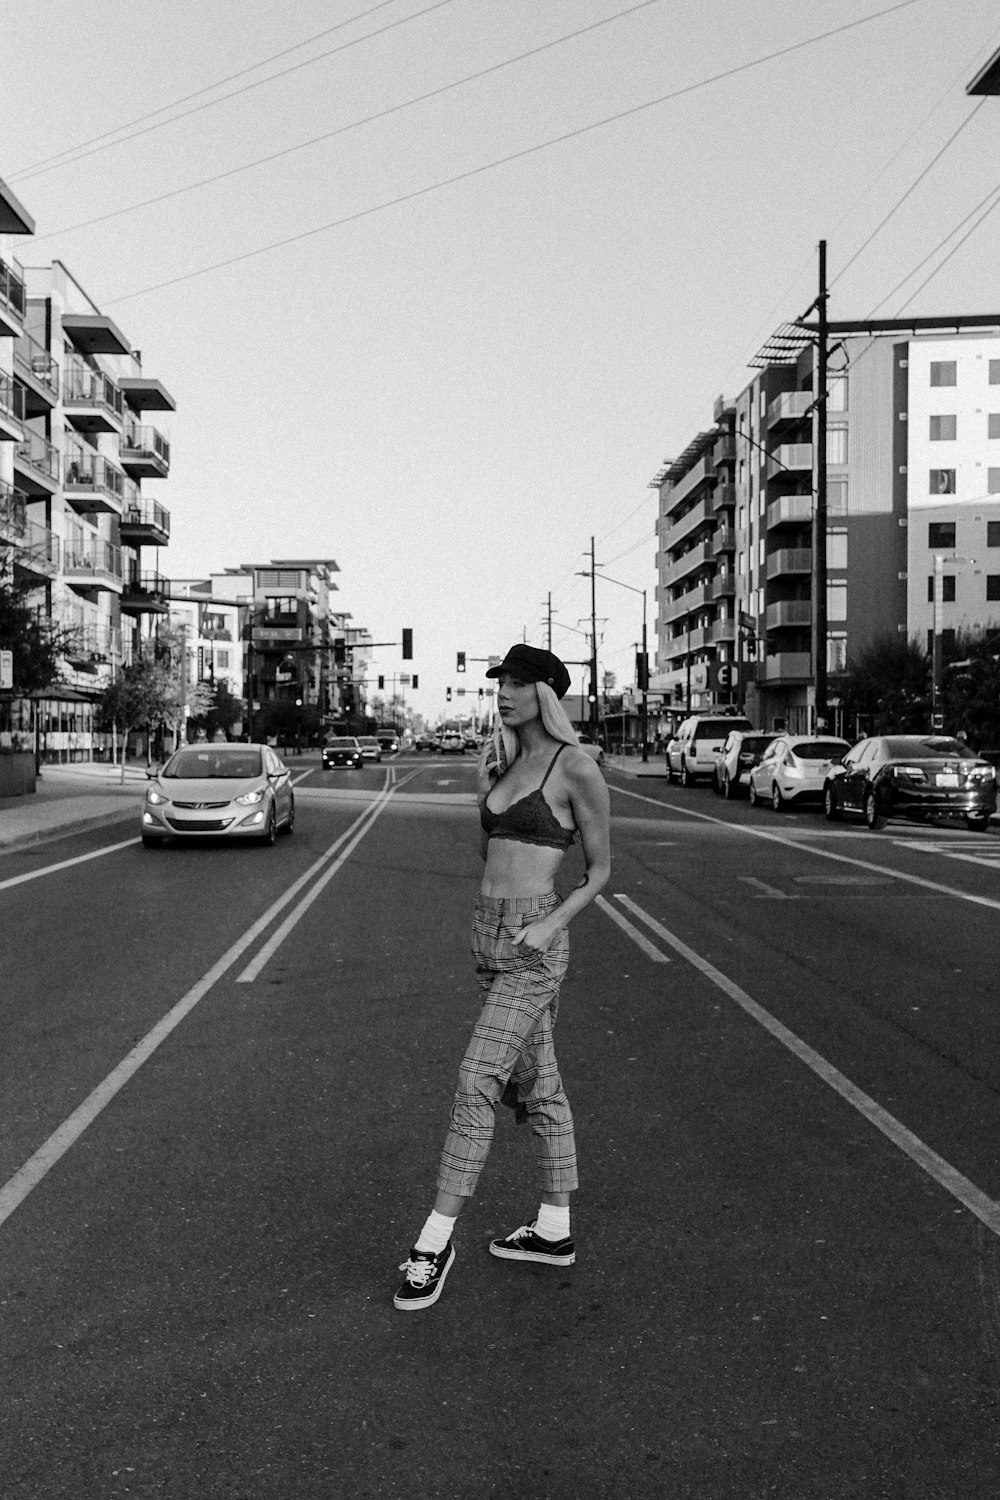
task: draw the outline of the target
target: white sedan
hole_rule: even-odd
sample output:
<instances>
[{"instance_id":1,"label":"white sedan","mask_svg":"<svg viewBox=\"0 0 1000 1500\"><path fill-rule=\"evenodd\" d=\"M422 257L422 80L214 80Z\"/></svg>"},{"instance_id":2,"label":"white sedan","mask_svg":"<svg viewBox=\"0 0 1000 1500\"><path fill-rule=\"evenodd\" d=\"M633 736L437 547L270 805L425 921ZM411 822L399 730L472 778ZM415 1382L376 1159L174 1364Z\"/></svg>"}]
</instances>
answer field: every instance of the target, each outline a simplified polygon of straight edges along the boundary
<instances>
[{"instance_id":1,"label":"white sedan","mask_svg":"<svg viewBox=\"0 0 1000 1500\"><path fill-rule=\"evenodd\" d=\"M822 802L826 776L831 766L840 761L850 748L846 740L827 736L809 736L782 734L771 743L760 762L751 769L749 781L749 800L752 807L765 802L778 812L792 804L809 801Z\"/></svg>"},{"instance_id":2,"label":"white sedan","mask_svg":"<svg viewBox=\"0 0 1000 1500\"><path fill-rule=\"evenodd\" d=\"M143 845L147 848L157 847L167 838L227 837L252 838L272 845L279 827L290 834L296 814L290 772L271 748L257 744L191 745L176 751L158 771L148 773L150 783L144 800L140 828Z\"/></svg>"}]
</instances>

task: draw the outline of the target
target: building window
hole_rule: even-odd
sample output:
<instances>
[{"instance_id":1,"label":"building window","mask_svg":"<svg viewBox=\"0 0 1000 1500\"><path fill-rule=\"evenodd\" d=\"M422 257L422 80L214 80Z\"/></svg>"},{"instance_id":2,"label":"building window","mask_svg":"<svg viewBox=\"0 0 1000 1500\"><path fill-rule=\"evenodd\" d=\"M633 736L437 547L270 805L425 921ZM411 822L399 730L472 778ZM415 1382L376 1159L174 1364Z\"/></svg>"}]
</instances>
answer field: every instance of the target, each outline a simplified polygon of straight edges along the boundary
<instances>
[{"instance_id":1,"label":"building window","mask_svg":"<svg viewBox=\"0 0 1000 1500\"><path fill-rule=\"evenodd\" d=\"M1000 493L1000 467L989 467L987 473L987 491L991 494L995 494Z\"/></svg>"},{"instance_id":2,"label":"building window","mask_svg":"<svg viewBox=\"0 0 1000 1500\"><path fill-rule=\"evenodd\" d=\"M942 574L942 602L948 603L956 601L956 580L954 575L948 574ZM928 602L934 603L934 575L929 575L928 580L928 589L927 596Z\"/></svg>"},{"instance_id":3,"label":"building window","mask_svg":"<svg viewBox=\"0 0 1000 1500\"><path fill-rule=\"evenodd\" d=\"M294 596L268 596L265 601L265 611L268 621L277 617L297 616L297 600Z\"/></svg>"},{"instance_id":4,"label":"building window","mask_svg":"<svg viewBox=\"0 0 1000 1500\"><path fill-rule=\"evenodd\" d=\"M847 587L845 582L827 586L827 614L828 620L843 621L847 619Z\"/></svg>"},{"instance_id":5,"label":"building window","mask_svg":"<svg viewBox=\"0 0 1000 1500\"><path fill-rule=\"evenodd\" d=\"M832 634L827 636L827 672L832 673L844 673L847 668L847 639L846 634Z\"/></svg>"},{"instance_id":6,"label":"building window","mask_svg":"<svg viewBox=\"0 0 1000 1500\"><path fill-rule=\"evenodd\" d=\"M942 645L942 649L953 648L955 643L955 631L952 627L947 629L942 629L939 637ZM934 634L932 630L928 630L927 635L927 653L929 657L933 654Z\"/></svg>"},{"instance_id":7,"label":"building window","mask_svg":"<svg viewBox=\"0 0 1000 1500\"><path fill-rule=\"evenodd\" d=\"M1000 439L1000 413L988 413L988 439Z\"/></svg>"},{"instance_id":8,"label":"building window","mask_svg":"<svg viewBox=\"0 0 1000 1500\"><path fill-rule=\"evenodd\" d=\"M747 515L745 505L740 505L738 512L738 527L741 531L746 529Z\"/></svg>"},{"instance_id":9,"label":"building window","mask_svg":"<svg viewBox=\"0 0 1000 1500\"><path fill-rule=\"evenodd\" d=\"M837 570L846 570L848 566L848 534L846 530L833 530L827 532L827 567Z\"/></svg>"},{"instance_id":10,"label":"building window","mask_svg":"<svg viewBox=\"0 0 1000 1500\"><path fill-rule=\"evenodd\" d=\"M828 393L827 408L828 412L844 412L848 410L848 381L846 376L836 376L828 379L827 388Z\"/></svg>"},{"instance_id":11,"label":"building window","mask_svg":"<svg viewBox=\"0 0 1000 1500\"><path fill-rule=\"evenodd\" d=\"M952 495L956 493L956 469L931 469L929 473L929 493L933 495Z\"/></svg>"},{"instance_id":12,"label":"building window","mask_svg":"<svg viewBox=\"0 0 1000 1500\"><path fill-rule=\"evenodd\" d=\"M986 576L986 597L988 601L1000 601L1000 573Z\"/></svg>"},{"instance_id":13,"label":"building window","mask_svg":"<svg viewBox=\"0 0 1000 1500\"><path fill-rule=\"evenodd\" d=\"M831 516L845 516L848 512L848 482L846 478L828 480L827 488L827 513Z\"/></svg>"},{"instance_id":14,"label":"building window","mask_svg":"<svg viewBox=\"0 0 1000 1500\"><path fill-rule=\"evenodd\" d=\"M227 650L217 650L215 658L216 666L219 670L228 671L230 667L230 652Z\"/></svg>"},{"instance_id":15,"label":"building window","mask_svg":"<svg viewBox=\"0 0 1000 1500\"><path fill-rule=\"evenodd\" d=\"M987 521L987 540L986 544L988 548L1000 547L1000 521Z\"/></svg>"},{"instance_id":16,"label":"building window","mask_svg":"<svg viewBox=\"0 0 1000 1500\"><path fill-rule=\"evenodd\" d=\"M930 385L934 387L957 386L957 361L931 361L930 366Z\"/></svg>"},{"instance_id":17,"label":"building window","mask_svg":"<svg viewBox=\"0 0 1000 1500\"><path fill-rule=\"evenodd\" d=\"M937 522L928 524L928 547L938 549L954 549L956 545L956 524L952 522Z\"/></svg>"},{"instance_id":18,"label":"building window","mask_svg":"<svg viewBox=\"0 0 1000 1500\"><path fill-rule=\"evenodd\" d=\"M953 414L944 414L942 415L931 415L929 421L929 441L954 441L957 437L957 416Z\"/></svg>"},{"instance_id":19,"label":"building window","mask_svg":"<svg viewBox=\"0 0 1000 1500\"><path fill-rule=\"evenodd\" d=\"M848 461L848 431L846 427L834 427L827 430L827 463L837 465L846 465Z\"/></svg>"},{"instance_id":20,"label":"building window","mask_svg":"<svg viewBox=\"0 0 1000 1500\"><path fill-rule=\"evenodd\" d=\"M992 385L1000 384L1000 359L990 359L989 364L988 382Z\"/></svg>"}]
</instances>

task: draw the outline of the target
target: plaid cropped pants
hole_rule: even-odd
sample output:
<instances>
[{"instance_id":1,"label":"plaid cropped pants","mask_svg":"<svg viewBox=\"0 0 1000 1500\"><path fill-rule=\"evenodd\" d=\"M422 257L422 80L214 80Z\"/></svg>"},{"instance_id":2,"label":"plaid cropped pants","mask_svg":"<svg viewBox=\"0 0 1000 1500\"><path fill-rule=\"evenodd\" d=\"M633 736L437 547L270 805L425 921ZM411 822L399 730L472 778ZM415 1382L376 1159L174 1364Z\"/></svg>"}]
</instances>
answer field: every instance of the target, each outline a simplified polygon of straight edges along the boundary
<instances>
[{"instance_id":1,"label":"plaid cropped pants","mask_svg":"<svg viewBox=\"0 0 1000 1500\"><path fill-rule=\"evenodd\" d=\"M542 1192L565 1192L578 1187L572 1114L559 1074L552 1038L560 987L568 964L569 939L565 927L545 954L511 946L517 932L557 907L561 899L554 893L536 897L500 898L478 894L473 925L473 952L484 1004L461 1066L437 1181L437 1189L461 1196L472 1196L491 1145L496 1107L509 1081L515 1087L535 1138L538 1178Z\"/></svg>"}]
</instances>

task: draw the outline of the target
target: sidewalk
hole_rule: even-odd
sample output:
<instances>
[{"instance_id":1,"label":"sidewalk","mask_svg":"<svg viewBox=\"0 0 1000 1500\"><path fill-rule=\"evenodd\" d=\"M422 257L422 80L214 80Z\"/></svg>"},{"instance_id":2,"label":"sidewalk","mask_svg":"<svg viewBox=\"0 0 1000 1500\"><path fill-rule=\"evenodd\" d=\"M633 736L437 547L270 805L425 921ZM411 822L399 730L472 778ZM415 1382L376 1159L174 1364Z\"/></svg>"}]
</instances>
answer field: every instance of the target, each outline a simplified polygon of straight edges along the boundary
<instances>
[{"instance_id":1,"label":"sidewalk","mask_svg":"<svg viewBox=\"0 0 1000 1500\"><path fill-rule=\"evenodd\" d=\"M606 755L605 762L606 767L613 769L626 776L637 778L655 778L666 779L666 767L664 752L655 753L650 749L648 762L644 763L639 756Z\"/></svg>"},{"instance_id":2,"label":"sidewalk","mask_svg":"<svg viewBox=\"0 0 1000 1500\"><path fill-rule=\"evenodd\" d=\"M71 831L80 831L138 819L137 804L146 788L145 763L126 763L124 785L120 767L93 763L45 766L37 782L35 793L16 797L0 798L0 852L59 837Z\"/></svg>"}]
</instances>

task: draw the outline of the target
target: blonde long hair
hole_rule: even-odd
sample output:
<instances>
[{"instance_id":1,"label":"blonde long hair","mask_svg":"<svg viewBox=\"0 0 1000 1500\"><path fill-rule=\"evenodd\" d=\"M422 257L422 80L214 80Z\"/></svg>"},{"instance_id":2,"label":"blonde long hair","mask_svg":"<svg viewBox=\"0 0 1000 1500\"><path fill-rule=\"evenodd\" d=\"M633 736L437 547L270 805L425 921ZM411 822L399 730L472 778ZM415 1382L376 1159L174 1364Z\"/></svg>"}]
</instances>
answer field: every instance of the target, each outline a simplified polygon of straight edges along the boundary
<instances>
[{"instance_id":1,"label":"blonde long hair","mask_svg":"<svg viewBox=\"0 0 1000 1500\"><path fill-rule=\"evenodd\" d=\"M559 699L550 685L543 682L536 682L536 687L542 724L546 732L553 739L572 746L579 746L579 739ZM520 752L520 742L516 730L506 729L495 710L491 739L486 748L486 769L492 781L502 775Z\"/></svg>"}]
</instances>

